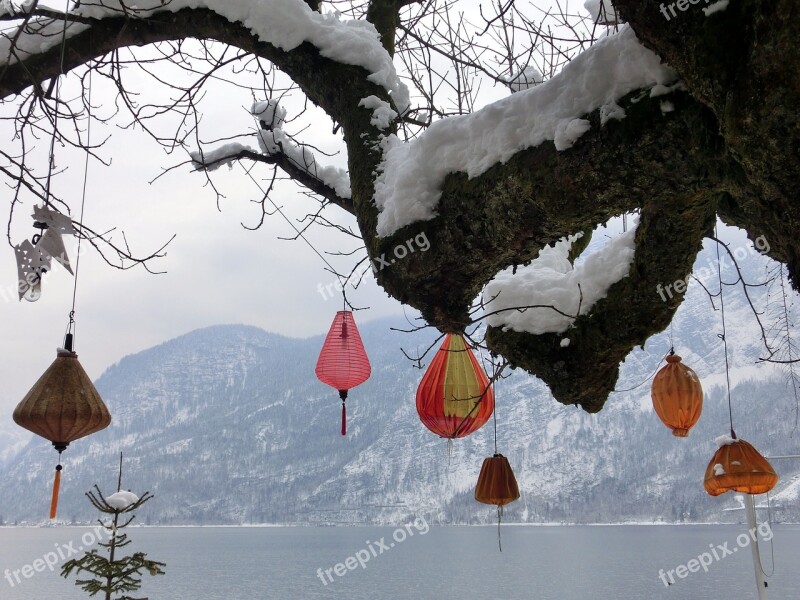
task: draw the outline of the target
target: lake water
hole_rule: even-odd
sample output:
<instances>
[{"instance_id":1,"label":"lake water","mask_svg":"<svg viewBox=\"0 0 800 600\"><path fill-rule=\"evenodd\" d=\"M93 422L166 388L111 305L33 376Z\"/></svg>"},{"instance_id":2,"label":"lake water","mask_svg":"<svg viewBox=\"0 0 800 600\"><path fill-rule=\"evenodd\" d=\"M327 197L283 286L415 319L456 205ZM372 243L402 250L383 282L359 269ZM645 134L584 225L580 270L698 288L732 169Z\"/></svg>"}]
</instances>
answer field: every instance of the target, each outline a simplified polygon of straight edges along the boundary
<instances>
[{"instance_id":1,"label":"lake water","mask_svg":"<svg viewBox=\"0 0 800 600\"><path fill-rule=\"evenodd\" d=\"M651 600L742 600L756 598L751 551L742 535L746 526L508 526L503 528L503 553L498 552L496 527L428 527L424 521L399 529L366 527L296 528L128 528L133 544L125 550L145 550L149 558L167 563L166 576L145 576L143 588L133 596L149 596L150 600L239 600L340 598L350 600L419 600L451 598L474 600ZM95 539L89 528L0 528L0 600L69 600L87 598L73 583L46 569L36 573L33 561L59 549L63 555ZM772 542L760 542L765 569L769 574L774 549L774 575L768 580L770 599L800 599L800 525L775 525ZM689 573L690 561L707 552L708 572ZM659 570L673 570L675 584L667 588L659 577ZM674 569L688 564L682 580Z\"/></svg>"}]
</instances>

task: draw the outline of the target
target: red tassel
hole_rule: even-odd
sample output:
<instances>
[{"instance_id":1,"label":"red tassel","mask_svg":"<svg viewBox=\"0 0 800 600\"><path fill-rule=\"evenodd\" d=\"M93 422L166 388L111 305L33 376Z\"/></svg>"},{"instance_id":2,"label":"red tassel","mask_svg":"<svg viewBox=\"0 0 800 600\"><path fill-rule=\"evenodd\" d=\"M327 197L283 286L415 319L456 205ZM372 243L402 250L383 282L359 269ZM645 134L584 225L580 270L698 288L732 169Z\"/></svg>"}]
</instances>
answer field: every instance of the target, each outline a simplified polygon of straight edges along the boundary
<instances>
[{"instance_id":1,"label":"red tassel","mask_svg":"<svg viewBox=\"0 0 800 600\"><path fill-rule=\"evenodd\" d=\"M346 435L346 406L344 402L342 404L342 418L341 431L341 435L344 436Z\"/></svg>"},{"instance_id":2,"label":"red tassel","mask_svg":"<svg viewBox=\"0 0 800 600\"><path fill-rule=\"evenodd\" d=\"M59 463L56 468L55 476L52 495L50 513L50 520L55 519L57 511L59 492L60 488L61 474L62 467Z\"/></svg>"}]
</instances>

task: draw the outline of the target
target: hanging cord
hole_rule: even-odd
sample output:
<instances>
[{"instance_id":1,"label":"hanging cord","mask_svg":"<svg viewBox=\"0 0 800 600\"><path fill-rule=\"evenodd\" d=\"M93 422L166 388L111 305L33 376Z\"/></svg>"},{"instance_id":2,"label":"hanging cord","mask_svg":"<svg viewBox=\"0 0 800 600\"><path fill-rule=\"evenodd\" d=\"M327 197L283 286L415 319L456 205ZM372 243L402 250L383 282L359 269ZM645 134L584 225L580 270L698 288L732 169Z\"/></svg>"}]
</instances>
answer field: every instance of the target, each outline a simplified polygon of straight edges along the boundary
<instances>
[{"instance_id":1,"label":"hanging cord","mask_svg":"<svg viewBox=\"0 0 800 600\"><path fill-rule=\"evenodd\" d=\"M670 346L670 355L674 355L674 348L673 327L673 321L670 321L670 330L669 334Z\"/></svg>"},{"instance_id":2,"label":"hanging cord","mask_svg":"<svg viewBox=\"0 0 800 600\"><path fill-rule=\"evenodd\" d=\"M774 542L774 535L769 539L771 558L771 570L769 574L764 570L760 547L760 541L756 535L755 543L757 556L761 572L765 578L771 578L775 573ZM772 522L771 513L770 497L769 492L766 493L767 499L767 522L768 526Z\"/></svg>"},{"instance_id":3,"label":"hanging cord","mask_svg":"<svg viewBox=\"0 0 800 600\"><path fill-rule=\"evenodd\" d=\"M499 505L497 509L498 517L498 543L499 551L502 552L501 533L501 524L503 512L503 506Z\"/></svg>"},{"instance_id":4,"label":"hanging cord","mask_svg":"<svg viewBox=\"0 0 800 600\"><path fill-rule=\"evenodd\" d=\"M71 308L68 318L68 322L67 331L65 337L65 349L72 351L74 344L74 340L76 329L75 317L77 292L80 269L82 244L83 234L78 235L77 253L73 283L73 288ZM86 195L87 197L88 177L90 154L87 149L85 157L80 211L79 216L79 221L82 225L84 221ZM88 77L87 118L87 148L91 146L91 130L92 118L91 114L92 90L92 71L90 67Z\"/></svg>"},{"instance_id":5,"label":"hanging cord","mask_svg":"<svg viewBox=\"0 0 800 600\"><path fill-rule=\"evenodd\" d=\"M721 267L720 252L719 248L720 242L718 241L716 245L717 264L719 284L719 292L721 313L722 329L722 334L717 335L723 342L725 358L725 367L727 391L727 397L729 412L730 430L732 439L737 439L734 429L732 411L731 387L730 382L730 370L728 354L728 350L726 332L726 325L723 288L723 282L721 276ZM718 238L717 232L715 224L715 238Z\"/></svg>"},{"instance_id":6,"label":"hanging cord","mask_svg":"<svg viewBox=\"0 0 800 600\"><path fill-rule=\"evenodd\" d=\"M83 235L78 236L77 252L71 309L70 316L71 324L74 324L74 316L76 304L77 288L81 258L81 250ZM85 209L85 203L87 192L89 163L90 155L87 150L85 157L83 179L81 204L79 220L83 224ZM87 134L87 147L91 147L91 128L92 120L91 116L92 88L92 71L90 67L88 79L88 88L87 109L88 113Z\"/></svg>"},{"instance_id":7,"label":"hanging cord","mask_svg":"<svg viewBox=\"0 0 800 600\"><path fill-rule=\"evenodd\" d=\"M265 199L269 201L274 208L292 228L296 232L297 236L301 238L327 266L334 275L339 280L343 290L345 282L342 281L342 277L330 263L316 248L284 213L280 207L272 200L264 189L252 175L250 171L241 165L243 170L263 194ZM344 291L343 296L344 299Z\"/></svg>"},{"instance_id":8,"label":"hanging cord","mask_svg":"<svg viewBox=\"0 0 800 600\"><path fill-rule=\"evenodd\" d=\"M66 39L67 21L66 16L69 11L70 0L66 0L64 11L64 18L61 39L61 43L59 65L59 72L56 76L53 86L55 91L55 109L53 119L53 133L50 140L49 163L45 189L45 201L49 204L51 180L54 167L54 160L55 142L57 137L60 95L60 82L61 78L64 74L64 66Z\"/></svg>"},{"instance_id":9,"label":"hanging cord","mask_svg":"<svg viewBox=\"0 0 800 600\"><path fill-rule=\"evenodd\" d=\"M632 391L640 387L645 384L649 381L655 376L662 364L667 355L665 355L659 362L653 372L645 379L632 387L624 389L616 390L618 389L611 390L610 394L611 393L623 393ZM673 354L675 353L671 350L669 354Z\"/></svg>"}]
</instances>

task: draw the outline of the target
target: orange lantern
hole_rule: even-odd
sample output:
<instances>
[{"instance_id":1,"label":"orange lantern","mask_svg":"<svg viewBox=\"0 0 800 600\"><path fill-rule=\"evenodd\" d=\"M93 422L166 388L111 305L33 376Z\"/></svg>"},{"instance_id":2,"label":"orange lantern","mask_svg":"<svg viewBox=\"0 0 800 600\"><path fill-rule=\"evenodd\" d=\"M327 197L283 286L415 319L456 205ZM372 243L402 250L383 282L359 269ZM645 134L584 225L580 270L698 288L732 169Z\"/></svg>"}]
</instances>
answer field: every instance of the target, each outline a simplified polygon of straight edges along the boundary
<instances>
[{"instance_id":1,"label":"orange lantern","mask_svg":"<svg viewBox=\"0 0 800 600\"><path fill-rule=\"evenodd\" d=\"M105 428L111 423L111 415L71 348L71 334L68 334L64 349L59 349L57 357L14 410L13 419L20 426L51 441L60 456L71 442ZM50 515L54 520L56 513L62 466L58 464L56 469Z\"/></svg>"},{"instance_id":2,"label":"orange lantern","mask_svg":"<svg viewBox=\"0 0 800 600\"><path fill-rule=\"evenodd\" d=\"M494 394L487 377L462 335L458 334L447 334L441 347L431 362L418 387L416 395L416 405L419 418L428 429L439 436L450 439L467 436L482 427L491 416L494 409Z\"/></svg>"},{"instance_id":3,"label":"orange lantern","mask_svg":"<svg viewBox=\"0 0 800 600\"><path fill-rule=\"evenodd\" d=\"M475 500L482 503L503 506L517 500L520 496L518 485L512 469L506 457L501 454L494 454L493 457L488 457L484 459L474 493Z\"/></svg>"},{"instance_id":4,"label":"orange lantern","mask_svg":"<svg viewBox=\"0 0 800 600\"><path fill-rule=\"evenodd\" d=\"M717 440L720 447L711 459L705 472L704 487L711 496L717 496L729 491L734 491L749 494L761 494L770 491L777 483L779 478L772 466L752 445L745 441L736 438L734 433L733 437L723 436Z\"/></svg>"},{"instance_id":5,"label":"orange lantern","mask_svg":"<svg viewBox=\"0 0 800 600\"><path fill-rule=\"evenodd\" d=\"M703 392L699 379L694 371L686 365L682 364L680 356L671 353L666 358L668 364L657 373L652 383L651 392L652 401L655 411L664 424L672 430L674 436L687 438L689 429L695 425L701 416L703 400Z\"/></svg>"}]
</instances>

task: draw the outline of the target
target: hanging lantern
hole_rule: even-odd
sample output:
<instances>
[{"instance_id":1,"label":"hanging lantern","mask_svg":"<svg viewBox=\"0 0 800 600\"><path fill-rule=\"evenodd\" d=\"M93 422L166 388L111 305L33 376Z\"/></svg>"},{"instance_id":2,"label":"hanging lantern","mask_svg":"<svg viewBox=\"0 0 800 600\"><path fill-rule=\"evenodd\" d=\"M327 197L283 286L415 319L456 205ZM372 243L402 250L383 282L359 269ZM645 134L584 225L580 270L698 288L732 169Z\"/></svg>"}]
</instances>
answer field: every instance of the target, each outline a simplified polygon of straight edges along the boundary
<instances>
[{"instance_id":1,"label":"hanging lantern","mask_svg":"<svg viewBox=\"0 0 800 600\"><path fill-rule=\"evenodd\" d=\"M484 425L491 416L494 409L494 394L487 377L462 335L458 334L447 334L441 347L431 362L417 389L416 398L416 405L419 418L428 429L439 436L450 439L464 437L474 432Z\"/></svg>"},{"instance_id":2,"label":"hanging lantern","mask_svg":"<svg viewBox=\"0 0 800 600\"><path fill-rule=\"evenodd\" d=\"M498 548L502 553L502 546L500 534L500 529L504 506L518 499L520 494L517 482L512 469L506 457L496 452L492 457L485 458L483 462L474 493L475 499L480 503L497 505L498 521Z\"/></svg>"},{"instance_id":3,"label":"hanging lantern","mask_svg":"<svg viewBox=\"0 0 800 600\"><path fill-rule=\"evenodd\" d=\"M325 340L315 368L316 375L320 381L338 390L342 403L342 411L341 434L346 436L346 412L345 401L347 397L348 390L359 385L368 379L371 373L371 367L362 342L351 311L344 310L337 313Z\"/></svg>"},{"instance_id":4,"label":"hanging lantern","mask_svg":"<svg viewBox=\"0 0 800 600\"><path fill-rule=\"evenodd\" d=\"M106 428L111 423L111 415L71 348L71 333L65 343L66 349L59 349L57 357L14 410L13 419L20 426L51 441L60 456L71 442ZM57 464L50 517L55 519L62 466Z\"/></svg>"},{"instance_id":5,"label":"hanging lantern","mask_svg":"<svg viewBox=\"0 0 800 600\"><path fill-rule=\"evenodd\" d=\"M474 494L475 499L482 503L503 506L517 500L520 496L518 485L512 469L506 457L501 454L494 454L493 457L486 457L483 462Z\"/></svg>"},{"instance_id":6,"label":"hanging lantern","mask_svg":"<svg viewBox=\"0 0 800 600\"><path fill-rule=\"evenodd\" d=\"M734 491L749 494L761 494L770 491L777 483L779 478L772 466L752 445L745 441L736 438L734 433L733 437L723 436L717 440L720 447L711 459L705 472L704 487L711 496L717 496L729 491Z\"/></svg>"},{"instance_id":7,"label":"hanging lantern","mask_svg":"<svg viewBox=\"0 0 800 600\"><path fill-rule=\"evenodd\" d=\"M668 364L661 369L654 378L651 389L652 400L655 411L664 424L672 430L674 436L687 438L689 429L695 425L701 416L703 400L703 393L700 381L695 372L687 366L681 363L681 357L671 352L666 358Z\"/></svg>"}]
</instances>

